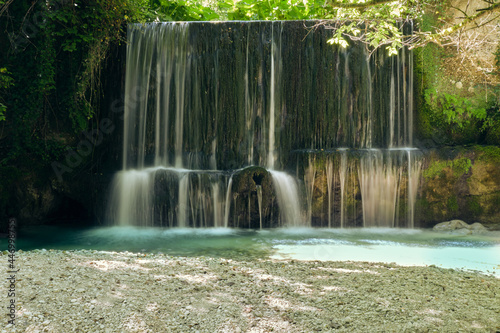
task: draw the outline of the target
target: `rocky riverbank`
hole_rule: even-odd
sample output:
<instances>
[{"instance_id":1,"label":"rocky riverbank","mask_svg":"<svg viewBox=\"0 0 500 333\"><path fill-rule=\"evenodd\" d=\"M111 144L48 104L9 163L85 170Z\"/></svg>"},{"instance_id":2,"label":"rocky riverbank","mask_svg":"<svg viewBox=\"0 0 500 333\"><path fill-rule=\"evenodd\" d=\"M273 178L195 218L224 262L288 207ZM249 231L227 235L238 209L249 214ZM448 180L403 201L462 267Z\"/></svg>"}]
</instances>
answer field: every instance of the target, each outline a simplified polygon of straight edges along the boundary
<instances>
[{"instance_id":1,"label":"rocky riverbank","mask_svg":"<svg viewBox=\"0 0 500 333\"><path fill-rule=\"evenodd\" d=\"M36 250L16 253L16 299L17 309L15 325L8 325L2 332L278 332L336 331L343 332L386 332L469 331L494 332L500 330L500 279L478 273L451 270L434 267L403 267L392 264L344 262L311 262L267 260L240 261L199 257L174 257L165 255L123 252L71 251L54 251ZM6 264L8 255L2 254L0 258Z\"/></svg>"}]
</instances>

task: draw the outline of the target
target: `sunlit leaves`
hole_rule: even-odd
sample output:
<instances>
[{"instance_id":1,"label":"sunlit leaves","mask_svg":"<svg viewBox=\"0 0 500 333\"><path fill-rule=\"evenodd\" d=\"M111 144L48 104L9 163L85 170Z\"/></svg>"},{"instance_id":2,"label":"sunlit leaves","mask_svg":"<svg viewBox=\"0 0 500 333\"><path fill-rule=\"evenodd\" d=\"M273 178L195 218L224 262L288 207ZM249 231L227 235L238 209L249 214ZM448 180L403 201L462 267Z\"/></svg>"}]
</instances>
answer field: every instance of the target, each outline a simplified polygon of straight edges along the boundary
<instances>
[{"instance_id":1,"label":"sunlit leaves","mask_svg":"<svg viewBox=\"0 0 500 333\"><path fill-rule=\"evenodd\" d=\"M348 45L348 43L344 38L340 37L333 37L327 41L328 43L333 45L334 44L340 45L341 47L346 48Z\"/></svg>"},{"instance_id":2,"label":"sunlit leaves","mask_svg":"<svg viewBox=\"0 0 500 333\"><path fill-rule=\"evenodd\" d=\"M294 20L317 19L334 19L334 35L329 39L328 43L346 48L349 44L349 39L366 43L369 48L373 50L385 46L389 55L396 54L403 44L403 34L400 29L401 21L421 15L419 10L413 2L419 3L418 0L395 1L362 8L338 8L330 5L330 1L312 0L268 0L264 1L248 0L225 0L221 1L210 1L221 19L236 20ZM366 3L362 0L350 0L349 3ZM369 30L365 28L369 24Z\"/></svg>"},{"instance_id":3,"label":"sunlit leaves","mask_svg":"<svg viewBox=\"0 0 500 333\"><path fill-rule=\"evenodd\" d=\"M346 39L347 35L356 36L358 36L361 32L356 22L352 22L348 23L347 22L343 24L339 24L339 25L335 30L334 36L326 42L330 44L335 45L339 45L344 48L346 48L349 44Z\"/></svg>"},{"instance_id":4,"label":"sunlit leaves","mask_svg":"<svg viewBox=\"0 0 500 333\"><path fill-rule=\"evenodd\" d=\"M222 18L226 17L230 20L289 20L322 19L330 17L330 13L327 7L326 9L323 1L293 0L269 0L265 1L247 0L225 0L223 1L217 1L217 7L220 11L219 13Z\"/></svg>"},{"instance_id":5,"label":"sunlit leaves","mask_svg":"<svg viewBox=\"0 0 500 333\"><path fill-rule=\"evenodd\" d=\"M130 3L135 3L138 10L143 12L141 21L190 20L296 20L319 19L330 19L336 22L347 22L347 28L340 24L328 43L345 47L349 46L349 40L355 40L365 42L371 50L385 46L389 54L395 54L402 45L403 35L399 28L400 22L410 18L417 19L422 15L421 3L435 0L405 0L386 2L361 8L343 8L332 6L329 0L267 0L263 1L253 0L182 0L175 1L164 0L129 0ZM359 26L366 26L367 22L376 22L371 28L372 32L364 31ZM349 3L365 3L370 2L363 0L349 0ZM155 8L153 12L147 8ZM136 20L138 15L134 15Z\"/></svg>"}]
</instances>

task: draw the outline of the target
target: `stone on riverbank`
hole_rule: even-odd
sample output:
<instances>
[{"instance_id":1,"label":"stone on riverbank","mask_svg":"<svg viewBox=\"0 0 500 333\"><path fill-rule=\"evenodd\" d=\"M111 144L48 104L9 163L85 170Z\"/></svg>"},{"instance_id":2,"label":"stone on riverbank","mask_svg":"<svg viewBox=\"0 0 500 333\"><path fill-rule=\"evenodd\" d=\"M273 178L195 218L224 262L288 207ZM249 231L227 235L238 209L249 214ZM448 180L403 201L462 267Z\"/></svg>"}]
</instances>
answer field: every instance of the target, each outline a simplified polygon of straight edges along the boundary
<instances>
[{"instance_id":1,"label":"stone on riverbank","mask_svg":"<svg viewBox=\"0 0 500 333\"><path fill-rule=\"evenodd\" d=\"M438 224L433 227L433 230L443 232L451 232L455 234L462 234L466 235L477 234L484 234L489 230L482 225L482 224L477 222L470 225L465 222L461 220L450 220L452 221L443 222Z\"/></svg>"}]
</instances>

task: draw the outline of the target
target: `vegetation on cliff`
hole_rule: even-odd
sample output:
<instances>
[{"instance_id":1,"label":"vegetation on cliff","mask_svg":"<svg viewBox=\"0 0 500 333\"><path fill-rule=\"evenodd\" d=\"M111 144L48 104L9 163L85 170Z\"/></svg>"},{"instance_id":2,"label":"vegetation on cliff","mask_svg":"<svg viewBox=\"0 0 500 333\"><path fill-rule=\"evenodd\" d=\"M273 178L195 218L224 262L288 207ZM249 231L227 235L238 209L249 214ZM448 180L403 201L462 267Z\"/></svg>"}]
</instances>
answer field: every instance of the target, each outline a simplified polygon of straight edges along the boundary
<instances>
[{"instance_id":1,"label":"vegetation on cliff","mask_svg":"<svg viewBox=\"0 0 500 333\"><path fill-rule=\"evenodd\" d=\"M430 226L439 221L445 221L458 218L465 220L471 223L479 221L490 229L499 229L498 220L500 213L500 171L497 166L500 161L500 148L495 146L473 146L471 147L453 147L434 149L427 154L426 162L423 173L424 180L421 185L417 206L418 218L423 226Z\"/></svg>"},{"instance_id":2,"label":"vegetation on cliff","mask_svg":"<svg viewBox=\"0 0 500 333\"><path fill-rule=\"evenodd\" d=\"M448 43L430 44L415 51L415 59L418 119L418 137L422 146L429 147L447 145L473 144L474 143L496 145L500 144L500 85L498 53L500 49L497 16L492 15L464 29L460 33L449 37ZM480 1L470 4L466 1L457 0L446 4L438 14L424 16L421 25L422 30L431 31L441 24L455 25L463 22L460 18L472 16L483 11L489 5Z\"/></svg>"}]
</instances>

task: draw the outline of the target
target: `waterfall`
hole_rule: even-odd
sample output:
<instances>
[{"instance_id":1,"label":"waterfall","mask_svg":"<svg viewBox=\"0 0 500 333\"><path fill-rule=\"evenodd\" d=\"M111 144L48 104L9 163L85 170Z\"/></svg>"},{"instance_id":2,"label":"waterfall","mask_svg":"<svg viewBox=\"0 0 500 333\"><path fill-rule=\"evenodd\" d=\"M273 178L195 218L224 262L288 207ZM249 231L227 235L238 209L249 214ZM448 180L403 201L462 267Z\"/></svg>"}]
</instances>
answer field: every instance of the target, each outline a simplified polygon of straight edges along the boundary
<instances>
[{"instance_id":1,"label":"waterfall","mask_svg":"<svg viewBox=\"0 0 500 333\"><path fill-rule=\"evenodd\" d=\"M185 227L188 225L187 220L187 216L189 212L188 209L188 202L189 180L189 174L179 174L179 189L178 196L179 200L178 209L178 227Z\"/></svg>"},{"instance_id":2,"label":"waterfall","mask_svg":"<svg viewBox=\"0 0 500 333\"><path fill-rule=\"evenodd\" d=\"M418 186L422 164L422 159L417 155L419 154L414 152L412 153L411 149L407 150L408 162L408 206L407 213L408 227L414 228L415 224L414 220L415 216L415 205L417 196Z\"/></svg>"},{"instance_id":3,"label":"waterfall","mask_svg":"<svg viewBox=\"0 0 500 333\"><path fill-rule=\"evenodd\" d=\"M281 48L276 44L279 43L275 40L274 33L274 25L272 25L272 32L271 55L271 78L270 83L271 87L270 92L270 105L269 128L269 136L268 159L267 164L269 169L274 169L275 161L275 117L277 102L276 103L277 95L277 74L278 70L277 68L277 63L281 63L279 58L279 54L278 50Z\"/></svg>"},{"instance_id":4,"label":"waterfall","mask_svg":"<svg viewBox=\"0 0 500 333\"><path fill-rule=\"evenodd\" d=\"M117 194L110 206L111 208L110 214L112 218L120 222L120 224L129 226L138 224L145 225L152 225L151 194L151 172L148 170L139 171L134 170L126 172L119 172L115 177L112 186L113 191Z\"/></svg>"},{"instance_id":5,"label":"waterfall","mask_svg":"<svg viewBox=\"0 0 500 333\"><path fill-rule=\"evenodd\" d=\"M363 156L360 162L360 181L363 209L363 227L395 227L397 197L397 193L401 179L401 168L396 167L393 158L390 153L385 159L380 150L371 150Z\"/></svg>"},{"instance_id":6,"label":"waterfall","mask_svg":"<svg viewBox=\"0 0 500 333\"><path fill-rule=\"evenodd\" d=\"M392 148L394 144L395 120L395 111L396 107L395 98L396 94L395 89L394 77L395 76L391 75L390 84L390 107L389 111L390 115L389 114L390 119L389 128L390 135L389 144L389 148Z\"/></svg>"},{"instance_id":7,"label":"waterfall","mask_svg":"<svg viewBox=\"0 0 500 333\"><path fill-rule=\"evenodd\" d=\"M346 184L346 179L348 171L347 168L347 157L346 150L342 150L341 160L340 169L339 167L340 185L341 198L340 205L340 210L341 214L340 221L340 227L342 228L346 226L346 212L345 208Z\"/></svg>"},{"instance_id":8,"label":"waterfall","mask_svg":"<svg viewBox=\"0 0 500 333\"><path fill-rule=\"evenodd\" d=\"M224 206L225 204L224 215L224 226L226 229L229 225L229 218L231 203L231 195L232 191L231 190L233 178L232 179L232 175L229 180L227 188L225 201Z\"/></svg>"},{"instance_id":9,"label":"waterfall","mask_svg":"<svg viewBox=\"0 0 500 333\"><path fill-rule=\"evenodd\" d=\"M307 30L317 22L312 21L199 22L131 24L128 28L122 170L117 172L111 185L108 218L113 224L182 227L239 227L262 228L275 226L372 227L415 227L415 205L421 166L420 153L411 146L413 131L412 52L404 49L396 56L388 57L381 49L369 55L364 45L355 43L345 50L325 43L334 32L323 28Z\"/></svg>"},{"instance_id":10,"label":"waterfall","mask_svg":"<svg viewBox=\"0 0 500 333\"><path fill-rule=\"evenodd\" d=\"M298 193L297 184L294 178L285 172L271 170L272 179L276 190L276 194L278 199L282 221L281 222L281 226L291 226L293 227L304 226L303 219L301 215L300 202L297 193Z\"/></svg>"},{"instance_id":11,"label":"waterfall","mask_svg":"<svg viewBox=\"0 0 500 333\"><path fill-rule=\"evenodd\" d=\"M312 210L314 190L315 181L316 173L316 169L314 166L314 158L309 159L309 164L306 169L304 173L304 178L305 192L307 204L307 217L308 215L307 221L312 225Z\"/></svg>"},{"instance_id":12,"label":"waterfall","mask_svg":"<svg viewBox=\"0 0 500 333\"><path fill-rule=\"evenodd\" d=\"M334 166L333 162L331 158L329 158L326 163L326 171L327 182L328 204L328 227L331 228L332 226L332 208L334 196L333 188L334 178L333 172L334 168Z\"/></svg>"}]
</instances>

